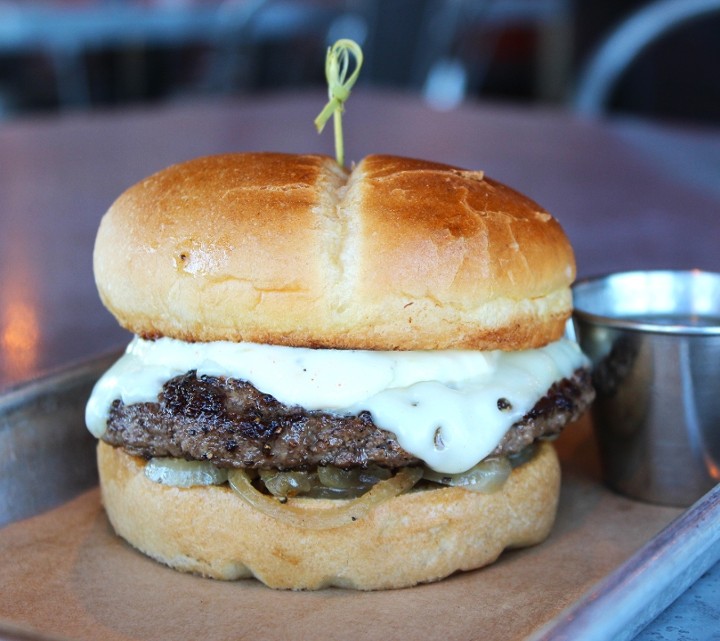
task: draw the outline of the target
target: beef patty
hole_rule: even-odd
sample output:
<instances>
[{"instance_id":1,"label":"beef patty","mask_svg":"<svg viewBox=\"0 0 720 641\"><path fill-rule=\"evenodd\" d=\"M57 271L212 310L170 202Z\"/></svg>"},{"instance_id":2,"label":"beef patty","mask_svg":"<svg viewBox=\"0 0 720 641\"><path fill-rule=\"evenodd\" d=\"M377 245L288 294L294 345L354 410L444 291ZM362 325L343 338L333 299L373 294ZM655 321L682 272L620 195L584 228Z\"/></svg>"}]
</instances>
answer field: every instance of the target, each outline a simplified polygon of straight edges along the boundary
<instances>
[{"instance_id":1,"label":"beef patty","mask_svg":"<svg viewBox=\"0 0 720 641\"><path fill-rule=\"evenodd\" d=\"M272 396L261 392L248 382L211 376L197 376L195 370L167 381L156 402L126 405L117 399L112 405L106 432L102 438L109 444L122 447L131 454L149 458L166 456L191 460L209 460L221 467L288 470L295 469L313 469L318 466L332 465L343 468L362 467L372 464L393 468L419 464L419 460L401 448L393 434L376 426L367 411L355 416L341 416L282 404ZM557 382L523 419L513 425L490 456L504 456L519 452L538 438L548 438L558 434L566 424L578 418L594 397L589 371L579 368L571 378Z\"/></svg>"}]
</instances>

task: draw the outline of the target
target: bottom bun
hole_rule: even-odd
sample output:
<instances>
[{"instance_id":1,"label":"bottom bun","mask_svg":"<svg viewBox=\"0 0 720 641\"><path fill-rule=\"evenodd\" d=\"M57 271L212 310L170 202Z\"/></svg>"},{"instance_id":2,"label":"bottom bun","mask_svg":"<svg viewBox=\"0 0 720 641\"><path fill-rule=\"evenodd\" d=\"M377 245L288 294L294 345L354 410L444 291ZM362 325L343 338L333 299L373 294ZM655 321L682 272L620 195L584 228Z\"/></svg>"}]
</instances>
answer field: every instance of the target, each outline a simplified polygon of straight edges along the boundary
<instances>
[{"instance_id":1,"label":"bottom bun","mask_svg":"<svg viewBox=\"0 0 720 641\"><path fill-rule=\"evenodd\" d=\"M343 526L326 529L307 529L274 519L253 508L226 485L183 488L165 486L147 479L143 471L145 461L101 442L98 446L98 462L103 504L115 531L137 549L174 569L226 580L254 577L273 588L303 590L319 589L333 586L366 590L398 588L441 579L457 571L475 569L493 562L505 548L533 545L547 537L554 521L560 487L560 467L553 446L544 442L532 460L515 469L501 490L487 495L454 487L409 492L383 502L363 518ZM319 510L330 509L339 502L327 499L290 499Z\"/></svg>"}]
</instances>

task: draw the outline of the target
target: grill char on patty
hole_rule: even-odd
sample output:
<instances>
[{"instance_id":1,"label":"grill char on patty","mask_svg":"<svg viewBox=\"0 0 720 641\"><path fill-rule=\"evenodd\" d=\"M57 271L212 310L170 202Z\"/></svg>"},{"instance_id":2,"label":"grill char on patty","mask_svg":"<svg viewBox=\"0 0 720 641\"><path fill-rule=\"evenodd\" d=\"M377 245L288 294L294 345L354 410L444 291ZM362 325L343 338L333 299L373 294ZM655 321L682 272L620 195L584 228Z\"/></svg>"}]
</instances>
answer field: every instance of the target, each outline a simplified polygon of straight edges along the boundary
<instances>
[{"instance_id":1,"label":"grill char on patty","mask_svg":"<svg viewBox=\"0 0 720 641\"><path fill-rule=\"evenodd\" d=\"M156 403L124 404L117 399L111 407L107 430L102 438L109 444L122 447L131 454L147 458L167 456L192 460L209 460L221 467L290 470L332 465L343 468L363 467L372 464L393 468L419 464L420 460L402 449L393 434L376 426L367 411L355 416L341 416L284 405L247 382L219 377L197 376L195 370L167 381ZM523 419L514 424L490 456L504 456L517 453L537 439L556 436L568 422L575 421L594 398L588 370L578 369L571 378L557 382Z\"/></svg>"}]
</instances>

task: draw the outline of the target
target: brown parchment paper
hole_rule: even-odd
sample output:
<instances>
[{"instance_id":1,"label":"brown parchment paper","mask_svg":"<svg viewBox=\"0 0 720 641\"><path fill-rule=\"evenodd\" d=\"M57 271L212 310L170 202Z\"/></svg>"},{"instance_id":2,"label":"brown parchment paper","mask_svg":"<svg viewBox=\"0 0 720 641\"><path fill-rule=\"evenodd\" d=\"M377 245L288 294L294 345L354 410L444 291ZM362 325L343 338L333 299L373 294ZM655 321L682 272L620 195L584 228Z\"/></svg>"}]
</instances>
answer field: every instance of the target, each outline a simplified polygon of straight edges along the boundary
<instances>
[{"instance_id":1,"label":"brown parchment paper","mask_svg":"<svg viewBox=\"0 0 720 641\"><path fill-rule=\"evenodd\" d=\"M226 640L351 639L356 640L427 639L461 640L469 639L516 640L525 638L575 601L681 513L681 509L649 505L618 496L602 486L588 418L567 430L556 444L562 460L564 478L557 521L551 536L542 544L529 549L506 552L496 564L482 570L456 575L438 583L394 591L363 593L335 589L312 593L271 591L253 580L225 583L177 573L140 555L114 536L101 509L98 490L87 492L64 506L0 530L0 632L4 625L38 635L85 640Z\"/></svg>"}]
</instances>

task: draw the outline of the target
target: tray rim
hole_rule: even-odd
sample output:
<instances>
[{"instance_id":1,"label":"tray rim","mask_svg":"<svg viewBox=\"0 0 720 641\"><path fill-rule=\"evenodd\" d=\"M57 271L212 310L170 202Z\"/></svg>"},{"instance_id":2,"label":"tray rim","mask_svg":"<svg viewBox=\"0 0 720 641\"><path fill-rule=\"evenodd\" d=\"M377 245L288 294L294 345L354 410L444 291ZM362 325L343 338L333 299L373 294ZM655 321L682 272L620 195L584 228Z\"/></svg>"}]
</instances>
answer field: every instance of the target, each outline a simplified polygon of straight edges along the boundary
<instances>
[{"instance_id":1,"label":"tray rim","mask_svg":"<svg viewBox=\"0 0 720 641\"><path fill-rule=\"evenodd\" d=\"M581 638L585 641L626 641L633 638L708 570L720 560L720 484L718 484L670 523L613 571L597 582L578 599L532 635L527 641L570 641ZM612 617L607 616L607 612L614 612Z\"/></svg>"}]
</instances>

